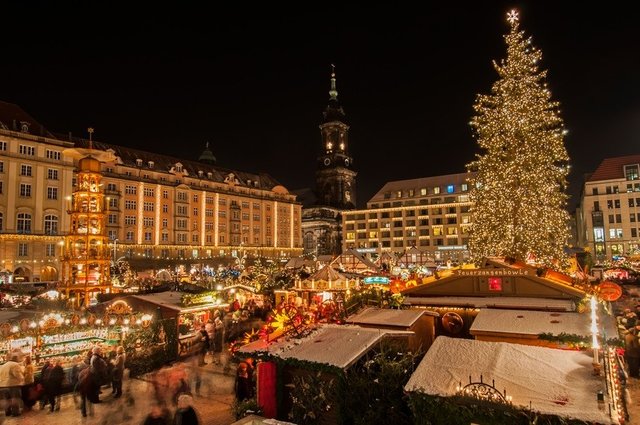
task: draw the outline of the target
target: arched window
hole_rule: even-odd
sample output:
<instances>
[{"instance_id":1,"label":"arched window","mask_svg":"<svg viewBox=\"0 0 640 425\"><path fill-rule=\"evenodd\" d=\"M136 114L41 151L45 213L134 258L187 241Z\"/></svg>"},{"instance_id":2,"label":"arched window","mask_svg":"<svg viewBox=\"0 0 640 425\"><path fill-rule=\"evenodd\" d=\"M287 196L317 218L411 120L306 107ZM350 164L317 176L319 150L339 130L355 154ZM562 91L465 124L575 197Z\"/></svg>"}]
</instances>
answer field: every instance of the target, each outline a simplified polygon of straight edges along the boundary
<instances>
[{"instance_id":1,"label":"arched window","mask_svg":"<svg viewBox=\"0 0 640 425\"><path fill-rule=\"evenodd\" d=\"M17 216L17 233L22 234L30 234L31 232L31 214L27 213L18 213Z\"/></svg>"},{"instance_id":2,"label":"arched window","mask_svg":"<svg viewBox=\"0 0 640 425\"><path fill-rule=\"evenodd\" d=\"M57 235L58 233L58 217L54 215L46 215L44 218L44 231L46 235Z\"/></svg>"}]
</instances>

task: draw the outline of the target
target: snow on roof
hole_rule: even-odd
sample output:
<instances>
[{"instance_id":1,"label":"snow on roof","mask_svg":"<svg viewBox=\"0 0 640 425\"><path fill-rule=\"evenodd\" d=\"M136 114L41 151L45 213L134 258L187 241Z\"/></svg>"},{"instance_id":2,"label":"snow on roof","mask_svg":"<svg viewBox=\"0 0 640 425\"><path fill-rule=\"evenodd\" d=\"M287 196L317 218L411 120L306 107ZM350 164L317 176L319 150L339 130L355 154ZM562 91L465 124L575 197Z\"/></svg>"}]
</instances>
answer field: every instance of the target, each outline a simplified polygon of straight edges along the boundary
<instances>
[{"instance_id":1,"label":"snow on roof","mask_svg":"<svg viewBox=\"0 0 640 425\"><path fill-rule=\"evenodd\" d=\"M603 389L604 384L598 376L592 376L592 357L584 352L498 342L487 342L438 336L405 387L406 392L419 391L430 395L455 396L458 385L467 385L470 375L474 382L479 380L482 373L484 382L495 380L495 386L501 391L506 390L514 405L528 408L530 402L533 410L546 414L556 415L585 421L610 424L611 420L605 411L599 410L596 395L598 391Z\"/></svg>"},{"instance_id":2,"label":"snow on roof","mask_svg":"<svg viewBox=\"0 0 640 425\"><path fill-rule=\"evenodd\" d=\"M285 359L289 358L334 366L345 370L354 363L385 336L405 335L410 336L414 332L365 328L346 325L326 325L318 328L305 338L297 339L290 338L288 339L282 338L274 342L268 343L262 339L240 347L239 352L246 354L259 352L266 353Z\"/></svg>"},{"instance_id":3,"label":"snow on roof","mask_svg":"<svg viewBox=\"0 0 640 425\"><path fill-rule=\"evenodd\" d=\"M409 327L411 326L424 314L435 316L439 316L439 314L431 311L418 309L403 310L389 309L384 309L372 307L371 308L367 308L361 312L348 318L346 322L357 324L380 325L390 326Z\"/></svg>"},{"instance_id":4,"label":"snow on roof","mask_svg":"<svg viewBox=\"0 0 640 425\"><path fill-rule=\"evenodd\" d=\"M415 305L444 306L456 306L480 308L493 307L509 308L540 309L545 309L563 311L575 311L573 300L567 300L540 298L510 297L411 297L409 296L404 299L404 304Z\"/></svg>"},{"instance_id":5,"label":"snow on roof","mask_svg":"<svg viewBox=\"0 0 640 425\"><path fill-rule=\"evenodd\" d=\"M536 335L543 333L551 333L556 336L562 333L573 334L587 337L591 336L591 318L589 313L559 313L539 311L509 310L501 309L480 309L470 329L470 333L474 335L478 332L488 332ZM610 316L599 316L600 322L607 339L617 337L615 319Z\"/></svg>"},{"instance_id":6,"label":"snow on roof","mask_svg":"<svg viewBox=\"0 0 640 425\"><path fill-rule=\"evenodd\" d=\"M151 303L182 312L215 308L221 308L229 305L225 304L210 303L185 307L181 303L181 299L184 292L167 291L163 292L140 295L133 295L132 297Z\"/></svg>"}]
</instances>

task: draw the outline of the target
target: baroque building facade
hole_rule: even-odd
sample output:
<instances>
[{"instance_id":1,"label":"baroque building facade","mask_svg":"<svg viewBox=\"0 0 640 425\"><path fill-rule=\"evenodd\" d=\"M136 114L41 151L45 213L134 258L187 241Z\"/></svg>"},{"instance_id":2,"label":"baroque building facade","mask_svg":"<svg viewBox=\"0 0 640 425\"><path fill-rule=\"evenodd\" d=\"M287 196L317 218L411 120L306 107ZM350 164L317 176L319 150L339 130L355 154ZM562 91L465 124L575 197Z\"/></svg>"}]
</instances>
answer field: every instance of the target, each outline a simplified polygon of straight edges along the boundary
<instances>
[{"instance_id":1,"label":"baroque building facade","mask_svg":"<svg viewBox=\"0 0 640 425\"><path fill-rule=\"evenodd\" d=\"M468 246L468 235L471 225L470 201L468 192L470 188L468 180L472 173L455 174L388 182L367 202L367 208L345 212L342 217L343 237L343 250L352 249L375 258L386 252L401 253L410 248L414 247L429 254L434 261L461 261L469 258Z\"/></svg>"},{"instance_id":2,"label":"baroque building facade","mask_svg":"<svg viewBox=\"0 0 640 425\"><path fill-rule=\"evenodd\" d=\"M302 213L302 228L304 243L304 253L308 255L335 255L340 254L342 246L341 238L342 212L356 208L356 179L357 173L353 168L353 159L349 151L349 127L346 123L344 111L338 100L335 71L333 69L330 81L329 101L323 113L323 122L319 125L322 145L321 154L317 157L316 179L315 191L300 191L299 195L304 207Z\"/></svg>"},{"instance_id":3,"label":"baroque building facade","mask_svg":"<svg viewBox=\"0 0 640 425\"><path fill-rule=\"evenodd\" d=\"M302 251L302 218L301 205L289 191L268 174L237 171L217 166L211 152L204 152L199 162L98 142L92 142L95 153L109 159L100 161L101 190L105 200L106 235L114 257L122 256L152 260L190 260L245 256L267 257L275 259L300 255ZM4 280L61 281L61 258L64 238L71 230L68 200L72 197L79 159L77 151L90 148L89 141L81 139L65 140L50 133L16 105L0 102L0 255L2 259L1 275Z\"/></svg>"}]
</instances>

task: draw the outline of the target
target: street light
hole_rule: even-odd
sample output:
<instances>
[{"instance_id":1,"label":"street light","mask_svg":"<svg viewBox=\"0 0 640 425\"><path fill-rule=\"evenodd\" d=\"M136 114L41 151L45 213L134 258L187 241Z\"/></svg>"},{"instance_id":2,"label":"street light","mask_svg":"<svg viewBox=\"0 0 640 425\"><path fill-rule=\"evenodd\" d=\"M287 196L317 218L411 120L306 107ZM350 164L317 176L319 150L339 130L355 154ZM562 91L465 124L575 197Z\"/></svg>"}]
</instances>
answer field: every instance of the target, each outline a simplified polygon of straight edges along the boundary
<instances>
[{"instance_id":1,"label":"street light","mask_svg":"<svg viewBox=\"0 0 640 425\"><path fill-rule=\"evenodd\" d=\"M113 254L112 261L114 264L115 265L117 258L117 244L118 240L117 238L113 240Z\"/></svg>"}]
</instances>

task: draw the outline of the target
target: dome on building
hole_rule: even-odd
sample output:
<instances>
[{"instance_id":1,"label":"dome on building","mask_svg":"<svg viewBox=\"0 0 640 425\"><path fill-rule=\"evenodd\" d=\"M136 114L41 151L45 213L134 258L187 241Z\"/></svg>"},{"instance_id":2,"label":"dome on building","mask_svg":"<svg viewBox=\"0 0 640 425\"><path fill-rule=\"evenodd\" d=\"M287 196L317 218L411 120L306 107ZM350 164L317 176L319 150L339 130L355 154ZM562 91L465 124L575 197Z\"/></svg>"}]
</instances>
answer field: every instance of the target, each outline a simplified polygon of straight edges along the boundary
<instances>
[{"instance_id":1,"label":"dome on building","mask_svg":"<svg viewBox=\"0 0 640 425\"><path fill-rule=\"evenodd\" d=\"M216 164L216 158L213 154L211 150L209 148L209 144L207 141L205 149L201 154L197 161L210 164Z\"/></svg>"},{"instance_id":2,"label":"dome on building","mask_svg":"<svg viewBox=\"0 0 640 425\"><path fill-rule=\"evenodd\" d=\"M90 155L89 155L79 160L78 165L78 170L82 172L94 172L99 173L101 172L100 161Z\"/></svg>"}]
</instances>

